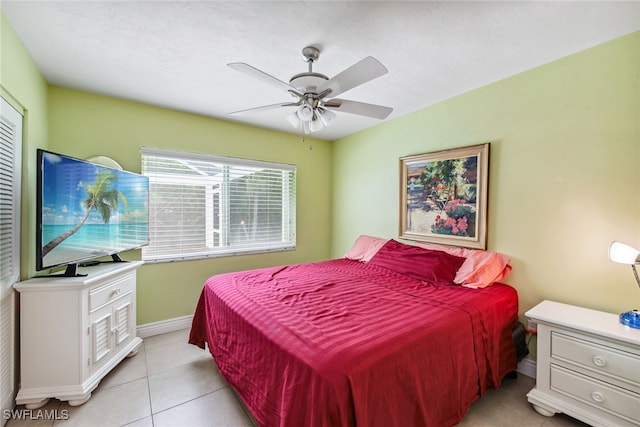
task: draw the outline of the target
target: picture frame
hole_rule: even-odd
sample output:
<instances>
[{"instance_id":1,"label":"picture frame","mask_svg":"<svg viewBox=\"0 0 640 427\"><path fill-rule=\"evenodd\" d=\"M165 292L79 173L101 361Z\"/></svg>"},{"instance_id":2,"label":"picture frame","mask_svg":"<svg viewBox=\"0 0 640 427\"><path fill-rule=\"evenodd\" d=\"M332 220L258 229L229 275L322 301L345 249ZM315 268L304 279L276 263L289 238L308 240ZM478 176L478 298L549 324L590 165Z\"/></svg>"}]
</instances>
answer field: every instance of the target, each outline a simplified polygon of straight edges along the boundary
<instances>
[{"instance_id":1,"label":"picture frame","mask_svg":"<svg viewBox=\"0 0 640 427\"><path fill-rule=\"evenodd\" d=\"M409 240L480 249L486 249L487 227L488 180L490 143L402 157L399 159L400 175L399 238Z\"/></svg>"}]
</instances>

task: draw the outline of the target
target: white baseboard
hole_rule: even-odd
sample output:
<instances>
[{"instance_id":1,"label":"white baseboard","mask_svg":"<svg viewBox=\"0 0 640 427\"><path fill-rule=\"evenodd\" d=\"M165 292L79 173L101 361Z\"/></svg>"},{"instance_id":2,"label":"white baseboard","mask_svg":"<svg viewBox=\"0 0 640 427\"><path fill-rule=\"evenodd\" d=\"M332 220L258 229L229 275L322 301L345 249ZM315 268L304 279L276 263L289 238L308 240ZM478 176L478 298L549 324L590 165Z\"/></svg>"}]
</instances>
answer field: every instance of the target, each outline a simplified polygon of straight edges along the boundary
<instances>
[{"instance_id":1,"label":"white baseboard","mask_svg":"<svg viewBox=\"0 0 640 427\"><path fill-rule=\"evenodd\" d=\"M518 363L517 372L535 379L536 377L536 361L533 360L527 357L525 357Z\"/></svg>"},{"instance_id":2,"label":"white baseboard","mask_svg":"<svg viewBox=\"0 0 640 427\"><path fill-rule=\"evenodd\" d=\"M193 315L189 315L171 319L139 325L137 327L137 335L142 338L146 338L152 336L176 331L179 330L190 328L192 323Z\"/></svg>"}]
</instances>

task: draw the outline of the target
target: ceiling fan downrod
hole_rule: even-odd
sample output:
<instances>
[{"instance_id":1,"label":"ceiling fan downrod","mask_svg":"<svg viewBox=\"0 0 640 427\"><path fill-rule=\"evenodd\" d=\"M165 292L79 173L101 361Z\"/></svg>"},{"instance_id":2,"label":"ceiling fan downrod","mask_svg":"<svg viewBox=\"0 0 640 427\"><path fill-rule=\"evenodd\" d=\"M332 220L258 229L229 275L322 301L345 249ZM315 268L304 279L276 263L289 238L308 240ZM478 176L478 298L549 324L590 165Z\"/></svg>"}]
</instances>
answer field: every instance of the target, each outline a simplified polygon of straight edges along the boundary
<instances>
[{"instance_id":1,"label":"ceiling fan downrod","mask_svg":"<svg viewBox=\"0 0 640 427\"><path fill-rule=\"evenodd\" d=\"M302 49L302 51L303 56L308 65L308 72L310 73L314 72L312 70L313 63L317 61L319 58L320 50L317 48L313 46L308 46Z\"/></svg>"}]
</instances>

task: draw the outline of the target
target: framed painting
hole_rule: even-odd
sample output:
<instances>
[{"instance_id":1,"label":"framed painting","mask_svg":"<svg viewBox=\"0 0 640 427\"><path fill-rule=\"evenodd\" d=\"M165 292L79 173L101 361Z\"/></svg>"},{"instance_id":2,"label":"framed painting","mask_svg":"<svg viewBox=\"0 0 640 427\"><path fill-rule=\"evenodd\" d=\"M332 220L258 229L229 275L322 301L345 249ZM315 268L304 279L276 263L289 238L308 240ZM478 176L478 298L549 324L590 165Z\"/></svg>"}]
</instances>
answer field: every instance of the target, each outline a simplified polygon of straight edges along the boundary
<instances>
[{"instance_id":1,"label":"framed painting","mask_svg":"<svg viewBox=\"0 0 640 427\"><path fill-rule=\"evenodd\" d=\"M399 237L403 239L481 249L486 249L489 151L490 143L410 156L400 158L400 184Z\"/></svg>"}]
</instances>

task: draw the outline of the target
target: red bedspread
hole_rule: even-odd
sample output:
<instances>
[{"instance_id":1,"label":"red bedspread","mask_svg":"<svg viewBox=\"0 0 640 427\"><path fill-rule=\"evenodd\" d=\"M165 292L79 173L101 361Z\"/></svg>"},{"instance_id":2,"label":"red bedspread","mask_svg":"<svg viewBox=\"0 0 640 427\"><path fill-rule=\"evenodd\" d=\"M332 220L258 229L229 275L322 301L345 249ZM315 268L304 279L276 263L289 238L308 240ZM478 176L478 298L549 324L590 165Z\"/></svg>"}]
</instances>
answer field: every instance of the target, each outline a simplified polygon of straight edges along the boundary
<instances>
[{"instance_id":1,"label":"red bedspread","mask_svg":"<svg viewBox=\"0 0 640 427\"><path fill-rule=\"evenodd\" d=\"M214 276L207 280L196 309L189 342L204 348L205 341L221 372L242 398L261 426L449 426L459 422L473 402L490 388L497 388L505 374L516 369L516 359L511 332L517 320L517 293L511 286L499 284L483 289L470 289L457 286L430 285L377 266L344 259L270 268Z\"/></svg>"}]
</instances>

